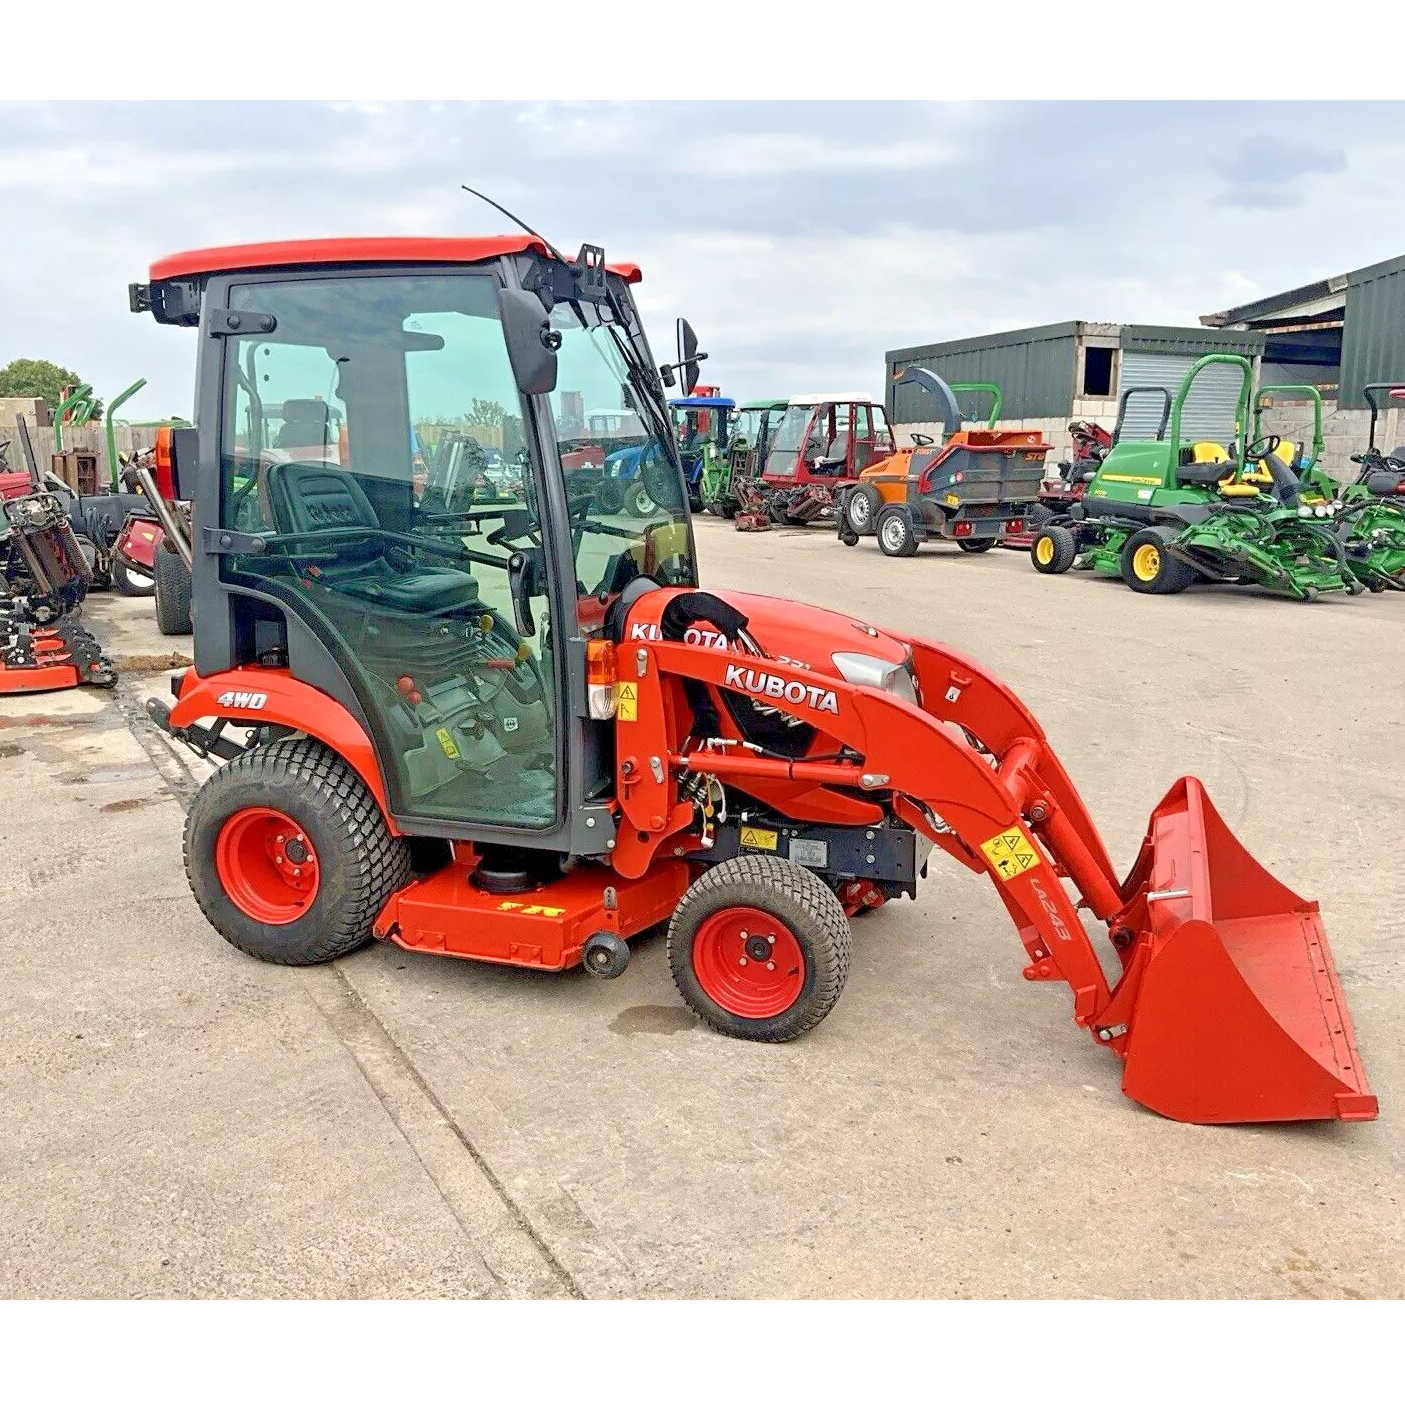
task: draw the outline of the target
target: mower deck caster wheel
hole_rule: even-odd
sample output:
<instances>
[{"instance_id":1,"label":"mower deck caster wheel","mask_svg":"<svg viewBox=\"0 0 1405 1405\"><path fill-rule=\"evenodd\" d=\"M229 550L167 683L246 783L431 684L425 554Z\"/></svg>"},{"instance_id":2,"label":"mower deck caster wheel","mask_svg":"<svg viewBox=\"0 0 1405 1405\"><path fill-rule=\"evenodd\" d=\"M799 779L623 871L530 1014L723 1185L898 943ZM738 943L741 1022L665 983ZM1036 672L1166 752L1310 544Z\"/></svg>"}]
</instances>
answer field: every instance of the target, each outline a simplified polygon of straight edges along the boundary
<instances>
[{"instance_id":1,"label":"mower deck caster wheel","mask_svg":"<svg viewBox=\"0 0 1405 1405\"><path fill-rule=\"evenodd\" d=\"M668 930L668 954L674 981L688 1006L711 1027L730 1036L766 1042L790 1041L822 1021L837 1000L847 977L850 955L850 931L841 901L814 873L788 860L766 855L744 855L716 864L687 890L674 914Z\"/></svg>"},{"instance_id":2,"label":"mower deck caster wheel","mask_svg":"<svg viewBox=\"0 0 1405 1405\"><path fill-rule=\"evenodd\" d=\"M977 540L967 539L958 539L957 546L964 552L970 554L980 554L991 550L996 544L995 539L981 539Z\"/></svg>"},{"instance_id":3,"label":"mower deck caster wheel","mask_svg":"<svg viewBox=\"0 0 1405 1405\"><path fill-rule=\"evenodd\" d=\"M627 942L612 933L601 931L591 934L584 945L582 955L583 966L592 975L606 979L616 978L623 973L630 960L630 949Z\"/></svg>"},{"instance_id":4,"label":"mower deck caster wheel","mask_svg":"<svg viewBox=\"0 0 1405 1405\"><path fill-rule=\"evenodd\" d=\"M1319 597L1319 590L1315 587L1304 587L1303 599L1305 603L1310 603L1316 601Z\"/></svg>"}]
</instances>

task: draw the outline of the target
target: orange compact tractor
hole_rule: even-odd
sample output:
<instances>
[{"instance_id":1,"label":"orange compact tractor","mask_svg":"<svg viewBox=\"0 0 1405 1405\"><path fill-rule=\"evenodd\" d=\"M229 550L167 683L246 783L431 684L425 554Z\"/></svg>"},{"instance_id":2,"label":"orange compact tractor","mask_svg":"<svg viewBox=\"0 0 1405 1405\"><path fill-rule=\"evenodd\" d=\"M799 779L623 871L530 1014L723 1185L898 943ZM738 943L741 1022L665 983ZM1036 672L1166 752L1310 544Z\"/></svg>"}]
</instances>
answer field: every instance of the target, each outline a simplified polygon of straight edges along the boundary
<instances>
[{"instance_id":1,"label":"orange compact tractor","mask_svg":"<svg viewBox=\"0 0 1405 1405\"><path fill-rule=\"evenodd\" d=\"M1316 905L1294 895L1245 853L1193 778L1179 779L1155 808L1131 872L1118 877L1086 809L1034 718L1003 683L948 647L811 605L700 588L685 487L664 398L666 383L693 390L697 362L657 369L630 290L641 274L588 245L568 260L532 236L348 239L209 249L163 258L131 293L134 308L199 331L197 429L176 431L174 496L193 499L194 662L150 715L179 740L224 762L203 784L186 819L185 856L191 888L211 924L234 945L264 960L295 965L332 960L377 936L407 949L535 968L619 975L637 933L668 923L667 955L681 996L711 1027L745 1039L788 1041L825 1018L846 982L853 914L914 892L934 848L991 882L1015 924L1027 980L1067 983L1075 1022L1120 1062L1125 1092L1170 1117L1209 1122L1376 1116ZM520 493L451 511L418 495L410 428L422 420L448 422L488 401L520 425L526 460ZM569 487L558 449L564 405L628 405L654 465L647 518L614 514ZM274 407L325 396L345 434L281 436ZM1105 970L1084 922L1108 943Z\"/></svg>"},{"instance_id":2,"label":"orange compact tractor","mask_svg":"<svg viewBox=\"0 0 1405 1405\"><path fill-rule=\"evenodd\" d=\"M925 368L910 367L895 383L920 385L932 394L943 430L942 442L915 433L912 448L903 448L865 469L856 484L844 489L838 513L838 536L845 545L856 545L862 535L875 535L881 552L890 556L912 556L924 540L951 540L967 553L982 553L995 546L1003 534L1023 532L1026 517L1037 505L1045 455L1052 446L1036 431L1000 431L993 428L999 414L999 389L987 384L952 386ZM955 391L976 390L994 394L994 405L986 428L964 429Z\"/></svg>"}]
</instances>

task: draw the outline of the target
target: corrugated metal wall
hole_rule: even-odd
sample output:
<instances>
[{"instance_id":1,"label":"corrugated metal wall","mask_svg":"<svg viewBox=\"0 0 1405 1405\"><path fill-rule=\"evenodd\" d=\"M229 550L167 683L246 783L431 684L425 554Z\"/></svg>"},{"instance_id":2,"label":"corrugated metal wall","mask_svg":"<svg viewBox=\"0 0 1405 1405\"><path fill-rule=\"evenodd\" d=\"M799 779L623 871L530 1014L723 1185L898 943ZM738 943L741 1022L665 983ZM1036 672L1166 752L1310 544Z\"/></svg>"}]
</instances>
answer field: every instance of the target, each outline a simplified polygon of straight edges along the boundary
<instances>
[{"instance_id":1,"label":"corrugated metal wall","mask_svg":"<svg viewBox=\"0 0 1405 1405\"><path fill-rule=\"evenodd\" d=\"M1236 414L1242 383L1242 369L1230 364L1217 364L1207 367L1196 378L1182 412L1181 439L1205 439L1225 444L1239 436ZM1119 393L1135 386L1162 386L1174 396L1183 378L1200 354L1171 355L1155 352L1127 350L1122 351ZM1156 431L1160 410L1159 397L1133 397L1122 433L1124 440L1151 439Z\"/></svg>"},{"instance_id":2,"label":"corrugated metal wall","mask_svg":"<svg viewBox=\"0 0 1405 1405\"><path fill-rule=\"evenodd\" d=\"M1351 273L1346 293L1338 406L1342 408L1364 408L1366 403L1361 388L1372 382L1405 382L1405 256Z\"/></svg>"},{"instance_id":3,"label":"corrugated metal wall","mask_svg":"<svg viewBox=\"0 0 1405 1405\"><path fill-rule=\"evenodd\" d=\"M1000 385L1003 396L1002 420L1067 416L1071 411L1075 372L1075 323L1063 323L1003 335L969 339L889 352L886 357L888 372L887 413L894 423L924 422L933 418L926 391L912 385L894 388L893 379L912 364L929 369L951 383L988 381ZM961 408L968 413L977 408L982 416L989 410L988 400L977 406L964 396Z\"/></svg>"}]
</instances>

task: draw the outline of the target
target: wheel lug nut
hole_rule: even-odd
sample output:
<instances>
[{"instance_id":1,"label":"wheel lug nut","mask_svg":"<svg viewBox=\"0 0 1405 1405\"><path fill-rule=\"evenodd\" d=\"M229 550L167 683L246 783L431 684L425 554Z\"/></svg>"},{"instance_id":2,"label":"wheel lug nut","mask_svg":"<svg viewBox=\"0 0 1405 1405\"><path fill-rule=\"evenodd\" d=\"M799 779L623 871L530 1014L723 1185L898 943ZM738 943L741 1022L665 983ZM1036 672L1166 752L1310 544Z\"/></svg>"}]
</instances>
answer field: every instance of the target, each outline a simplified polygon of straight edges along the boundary
<instances>
[{"instance_id":1,"label":"wheel lug nut","mask_svg":"<svg viewBox=\"0 0 1405 1405\"><path fill-rule=\"evenodd\" d=\"M283 857L280 855L275 857L275 862L278 864L282 864L284 861Z\"/></svg>"},{"instance_id":2,"label":"wheel lug nut","mask_svg":"<svg viewBox=\"0 0 1405 1405\"><path fill-rule=\"evenodd\" d=\"M739 965L744 966L747 964L747 957L741 956L739 959Z\"/></svg>"},{"instance_id":3,"label":"wheel lug nut","mask_svg":"<svg viewBox=\"0 0 1405 1405\"><path fill-rule=\"evenodd\" d=\"M775 963L772 961L767 961L767 971L775 971Z\"/></svg>"}]
</instances>

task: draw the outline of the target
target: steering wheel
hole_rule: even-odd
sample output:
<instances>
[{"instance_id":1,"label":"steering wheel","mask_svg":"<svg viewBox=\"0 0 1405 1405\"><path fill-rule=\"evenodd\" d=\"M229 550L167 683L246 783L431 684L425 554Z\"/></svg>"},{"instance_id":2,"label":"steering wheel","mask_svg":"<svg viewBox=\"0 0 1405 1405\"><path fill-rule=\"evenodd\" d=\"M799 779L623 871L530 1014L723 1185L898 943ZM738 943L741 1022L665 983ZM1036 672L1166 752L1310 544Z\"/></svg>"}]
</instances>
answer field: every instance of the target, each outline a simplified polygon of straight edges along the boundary
<instances>
[{"instance_id":1,"label":"steering wheel","mask_svg":"<svg viewBox=\"0 0 1405 1405\"><path fill-rule=\"evenodd\" d=\"M1263 459L1274 453L1280 446L1282 442L1281 436L1270 434L1252 442L1246 446L1244 456L1246 461Z\"/></svg>"},{"instance_id":2,"label":"steering wheel","mask_svg":"<svg viewBox=\"0 0 1405 1405\"><path fill-rule=\"evenodd\" d=\"M934 437L920 432L910 432L910 437L914 446L918 448L929 446L935 442Z\"/></svg>"}]
</instances>

